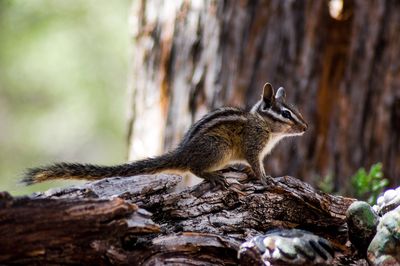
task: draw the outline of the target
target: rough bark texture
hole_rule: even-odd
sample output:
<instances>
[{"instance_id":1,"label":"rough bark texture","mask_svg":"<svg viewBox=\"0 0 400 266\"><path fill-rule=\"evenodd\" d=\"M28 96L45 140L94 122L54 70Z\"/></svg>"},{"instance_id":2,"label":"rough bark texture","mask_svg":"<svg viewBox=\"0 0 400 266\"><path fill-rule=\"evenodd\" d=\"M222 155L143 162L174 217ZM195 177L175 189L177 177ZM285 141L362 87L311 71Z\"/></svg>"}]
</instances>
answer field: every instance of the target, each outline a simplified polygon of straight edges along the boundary
<instances>
[{"instance_id":1,"label":"rough bark texture","mask_svg":"<svg viewBox=\"0 0 400 266\"><path fill-rule=\"evenodd\" d=\"M150 214L134 205L118 198L111 200L83 200L79 199L59 200L22 198L14 199L4 192L0 200L0 232L1 236L0 247L0 264L30 264L34 263L47 264L93 264L104 263L119 264L128 262L126 252L123 248L123 244L127 237L160 232L160 228L149 219Z\"/></svg>"},{"instance_id":2,"label":"rough bark texture","mask_svg":"<svg viewBox=\"0 0 400 266\"><path fill-rule=\"evenodd\" d=\"M4 192L0 198L0 263L76 264L153 265L173 263L195 265L238 265L237 252L241 243L272 228L298 228L305 229L329 239L337 251L336 265L347 256L351 259L351 251L344 245L347 240L345 221L345 211L354 200L318 192L309 185L289 176L277 178L277 185L267 189L258 183L247 179L246 175L229 171L226 175L230 187L226 190L214 189L210 191L210 183L202 183L193 188L188 188L178 192L173 191L182 177L167 175L141 176L126 178L112 178L65 189L57 189L23 198L13 198Z\"/></svg>"},{"instance_id":3,"label":"rough bark texture","mask_svg":"<svg viewBox=\"0 0 400 266\"><path fill-rule=\"evenodd\" d=\"M191 124L211 109L225 105L248 107L258 99L262 85L267 81L276 86L287 87L289 102L294 102L302 112L310 127L307 133L299 139L280 144L266 160L267 168L272 175L290 174L315 184L320 176L335 174L335 189L348 187L349 177L361 166L367 167L376 162L383 161L385 175L395 183L400 182L395 178L400 176L400 69L398 44L400 40L400 4L396 1L367 1L355 0L345 1L344 10L338 19L332 18L328 11L328 1L283 1L279 0L261 1L170 1L151 0L137 2L137 11L133 14L135 37L134 51L135 59L131 89L133 96L130 144L131 158L138 154L148 156L173 148ZM150 132L161 132L155 141L152 135L146 139ZM144 128L140 117L151 117Z\"/></svg>"}]
</instances>

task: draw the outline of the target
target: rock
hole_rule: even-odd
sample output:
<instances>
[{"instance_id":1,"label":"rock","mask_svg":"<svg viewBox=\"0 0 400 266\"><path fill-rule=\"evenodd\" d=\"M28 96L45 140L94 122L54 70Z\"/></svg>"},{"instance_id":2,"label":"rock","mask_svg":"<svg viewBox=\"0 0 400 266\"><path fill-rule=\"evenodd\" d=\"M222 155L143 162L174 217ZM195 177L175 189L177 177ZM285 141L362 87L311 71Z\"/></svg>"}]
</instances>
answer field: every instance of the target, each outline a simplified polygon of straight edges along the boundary
<instances>
[{"instance_id":1,"label":"rock","mask_svg":"<svg viewBox=\"0 0 400 266\"><path fill-rule=\"evenodd\" d=\"M257 264L270 265L330 265L335 255L335 251L327 240L304 230L292 229L281 229L277 230L273 230L265 235L255 237L249 241L242 244L239 251L239 258L242 265L253 265Z\"/></svg>"},{"instance_id":2,"label":"rock","mask_svg":"<svg viewBox=\"0 0 400 266\"><path fill-rule=\"evenodd\" d=\"M385 192L383 196L384 198L384 202L389 202L396 197L396 191L392 189L390 189L386 191Z\"/></svg>"},{"instance_id":3,"label":"rock","mask_svg":"<svg viewBox=\"0 0 400 266\"><path fill-rule=\"evenodd\" d=\"M350 205L346 213L347 222L348 228L349 239L354 246L356 247L360 254L365 255L370 242L375 235L377 226L379 221L379 217L368 203L361 201L356 201Z\"/></svg>"},{"instance_id":4,"label":"rock","mask_svg":"<svg viewBox=\"0 0 400 266\"><path fill-rule=\"evenodd\" d=\"M372 240L368 248L368 253L367 253L369 262L373 265L400 265L400 206L395 209L385 214L381 219L379 223L377 228L377 232L375 236Z\"/></svg>"},{"instance_id":5,"label":"rock","mask_svg":"<svg viewBox=\"0 0 400 266\"><path fill-rule=\"evenodd\" d=\"M381 216L390 211L393 210L399 206L400 206L400 187L399 187L395 189L390 189L384 192L384 194L377 198L377 204L373 206L374 210L376 210L379 215Z\"/></svg>"}]
</instances>

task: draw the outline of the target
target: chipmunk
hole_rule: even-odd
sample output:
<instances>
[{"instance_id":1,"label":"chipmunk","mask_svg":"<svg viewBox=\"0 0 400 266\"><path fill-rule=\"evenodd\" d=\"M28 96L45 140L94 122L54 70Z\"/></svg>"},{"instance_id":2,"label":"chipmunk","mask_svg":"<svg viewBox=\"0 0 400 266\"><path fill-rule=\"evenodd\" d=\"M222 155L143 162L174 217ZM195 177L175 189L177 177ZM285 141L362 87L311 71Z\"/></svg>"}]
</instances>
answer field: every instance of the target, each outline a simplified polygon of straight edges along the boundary
<instances>
[{"instance_id":1,"label":"chipmunk","mask_svg":"<svg viewBox=\"0 0 400 266\"><path fill-rule=\"evenodd\" d=\"M248 111L230 107L221 108L209 113L192 125L177 148L160 156L114 166L100 166L88 164L59 163L48 166L28 169L22 181L27 184L31 184L58 178L96 180L108 177L120 176L124 177L142 174L169 173L179 173L190 172L210 182L214 185L220 184L224 185L225 180L220 171L230 164L239 162L250 166L252 173L261 180L263 184L267 185L273 182L271 177L266 174L262 160L283 137L302 135L307 130L307 125L300 113L285 103L285 90L281 86L275 94L271 84L265 83L261 99Z\"/></svg>"}]
</instances>

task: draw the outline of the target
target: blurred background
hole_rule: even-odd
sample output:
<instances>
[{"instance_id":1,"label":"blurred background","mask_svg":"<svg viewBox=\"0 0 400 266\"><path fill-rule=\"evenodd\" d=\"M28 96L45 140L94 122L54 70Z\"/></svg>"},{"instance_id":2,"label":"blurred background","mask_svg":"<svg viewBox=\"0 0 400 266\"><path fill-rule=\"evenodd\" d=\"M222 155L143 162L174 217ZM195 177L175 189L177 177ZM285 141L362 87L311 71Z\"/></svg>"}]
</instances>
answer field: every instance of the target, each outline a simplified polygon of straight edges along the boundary
<instances>
[{"instance_id":1,"label":"blurred background","mask_svg":"<svg viewBox=\"0 0 400 266\"><path fill-rule=\"evenodd\" d=\"M0 0L0 188L16 195L67 184L60 182L51 182L26 188L15 184L23 169L56 161L67 161L109 164L156 155L175 147L191 124L207 112L224 105L248 108L258 100L263 84L268 81L276 88L283 85L287 91L288 102L295 104L310 126L305 136L282 141L265 161L268 172L274 176L293 175L327 192L374 200L384 187L400 185L400 63L400 3L396 1L326 0L197 1L128 0L110 1L78 0L74 1L48 0L12 1Z\"/></svg>"},{"instance_id":2,"label":"blurred background","mask_svg":"<svg viewBox=\"0 0 400 266\"><path fill-rule=\"evenodd\" d=\"M102 164L112 164L126 160L126 109L128 52L129 42L128 18L131 1L127 0L112 1L82 0L69 1L59 0L36 0L22 1L0 0L0 190L7 190L14 194L24 194L66 184L62 182L50 182L29 187L19 186L17 182L25 168L46 164L56 161L88 162Z\"/></svg>"}]
</instances>

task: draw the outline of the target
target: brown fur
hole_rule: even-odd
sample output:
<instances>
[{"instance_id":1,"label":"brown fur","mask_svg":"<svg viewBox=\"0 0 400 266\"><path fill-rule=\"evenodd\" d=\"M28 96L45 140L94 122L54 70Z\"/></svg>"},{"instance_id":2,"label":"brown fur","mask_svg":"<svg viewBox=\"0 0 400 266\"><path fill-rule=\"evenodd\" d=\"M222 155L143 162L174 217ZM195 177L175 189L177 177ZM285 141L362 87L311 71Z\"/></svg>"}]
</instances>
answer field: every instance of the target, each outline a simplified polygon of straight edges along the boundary
<instances>
[{"instance_id":1,"label":"brown fur","mask_svg":"<svg viewBox=\"0 0 400 266\"><path fill-rule=\"evenodd\" d=\"M161 156L115 166L102 166L79 164L60 163L45 167L29 169L23 180L27 184L35 183L57 178L94 180L114 176L131 176L141 174L152 174L160 172L180 172L189 171L202 178L214 183L220 183L224 180L218 171L233 162L240 161L249 164L254 174L266 184L270 178L266 175L262 161L264 154L270 152L267 147L273 135L286 134L301 134L307 127L300 114L293 109L293 113L299 119L285 120L278 115L282 107L289 108L281 99L275 99L272 86L266 84L260 101L248 112L235 108L220 108L208 114L194 124L188 131L180 144L176 149Z\"/></svg>"}]
</instances>

